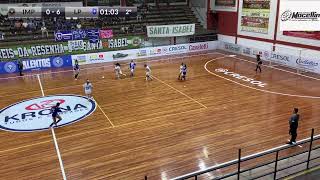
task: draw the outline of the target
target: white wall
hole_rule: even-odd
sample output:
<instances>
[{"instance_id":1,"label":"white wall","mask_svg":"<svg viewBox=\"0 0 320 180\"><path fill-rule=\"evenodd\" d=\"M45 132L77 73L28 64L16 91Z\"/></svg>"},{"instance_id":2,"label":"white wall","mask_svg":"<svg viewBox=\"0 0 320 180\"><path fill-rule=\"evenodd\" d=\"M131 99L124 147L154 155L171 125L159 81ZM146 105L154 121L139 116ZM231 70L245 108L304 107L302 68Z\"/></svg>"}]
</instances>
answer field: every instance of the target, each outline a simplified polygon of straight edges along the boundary
<instances>
[{"instance_id":1,"label":"white wall","mask_svg":"<svg viewBox=\"0 0 320 180\"><path fill-rule=\"evenodd\" d=\"M207 0L190 0L190 5L191 9L194 13L198 19L202 26L204 26L204 28L207 28Z\"/></svg>"},{"instance_id":2,"label":"white wall","mask_svg":"<svg viewBox=\"0 0 320 180\"><path fill-rule=\"evenodd\" d=\"M299 57L313 58L317 57L316 58L320 57L320 51L313 50L302 48L301 48L290 46L283 45L277 44L275 46L275 51L278 52L285 54L288 54Z\"/></svg>"},{"instance_id":3,"label":"white wall","mask_svg":"<svg viewBox=\"0 0 320 180\"><path fill-rule=\"evenodd\" d=\"M273 47L273 43L264 42L260 41L252 40L242 38L238 38L238 43L236 44L240 45L253 48L269 51L271 51Z\"/></svg>"}]
</instances>

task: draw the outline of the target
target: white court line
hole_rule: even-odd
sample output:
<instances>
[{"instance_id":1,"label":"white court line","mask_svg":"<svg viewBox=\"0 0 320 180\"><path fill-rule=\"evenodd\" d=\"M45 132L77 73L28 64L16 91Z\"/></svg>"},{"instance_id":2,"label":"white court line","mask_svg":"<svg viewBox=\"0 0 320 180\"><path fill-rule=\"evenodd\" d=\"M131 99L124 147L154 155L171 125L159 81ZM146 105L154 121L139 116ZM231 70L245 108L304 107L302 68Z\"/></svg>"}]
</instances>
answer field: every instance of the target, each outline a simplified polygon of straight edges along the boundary
<instances>
[{"instance_id":1,"label":"white court line","mask_svg":"<svg viewBox=\"0 0 320 180\"><path fill-rule=\"evenodd\" d=\"M209 73L213 75L221 78L234 83L247 88L263 92L267 93L280 95L285 96L298 97L303 98L320 99L320 97L318 96L312 96L298 95L283 93L271 91L257 88L249 86L246 85L232 80L219 75L208 70L207 66L210 62L225 58L226 56L222 57L221 57L209 60L204 66L205 70Z\"/></svg>"},{"instance_id":2,"label":"white court line","mask_svg":"<svg viewBox=\"0 0 320 180\"><path fill-rule=\"evenodd\" d=\"M160 82L164 84L174 90L178 92L186 97L200 105L205 108L206 108L208 107L198 101L194 99L186 94L175 88L161 80L156 77L152 75L152 77L159 81Z\"/></svg>"},{"instance_id":3,"label":"white court line","mask_svg":"<svg viewBox=\"0 0 320 180\"><path fill-rule=\"evenodd\" d=\"M102 109L101 107L95 99L98 109L99 108L103 114L107 119L112 126L113 129L115 126L109 118Z\"/></svg>"},{"instance_id":4,"label":"white court line","mask_svg":"<svg viewBox=\"0 0 320 180\"><path fill-rule=\"evenodd\" d=\"M185 58L196 57L205 55L216 54L220 54L222 53L214 52L208 53L206 53L194 55L188 55L184 56L176 57L161 59L162 58L155 60L146 60L138 62L135 63L139 64L149 62L149 63L152 62L165 61L163 60L178 59ZM27 75L21 76L17 76L2 78L0 78L0 80L5 79L13 79L27 77L37 76L37 74L29 74ZM94 67L82 68L79 70L84 70L97 69L102 68L115 66L112 64L109 65L100 66ZM62 71L49 72L39 73L42 75L53 74L57 74L67 72L73 72L73 70L66 70ZM148 59L154 58L156 58L157 57L152 57ZM126 60L123 62L129 61L131 60ZM140 58L142 59L146 59L148 58ZM114 63L119 61L113 61ZM172 56L174 56L173 54ZM128 64L127 62L126 64ZM81 66L83 66L82 64ZM89 72L88 74L90 74Z\"/></svg>"},{"instance_id":5,"label":"white court line","mask_svg":"<svg viewBox=\"0 0 320 180\"><path fill-rule=\"evenodd\" d=\"M61 156L61 155L58 144L55 133L54 128L51 128L51 130L55 146L55 147L59 161L61 171L63 178L63 180L67 180L65 171L63 163ZM42 95L43 96L45 96L43 88L41 81L40 76L38 73L37 76L40 87Z\"/></svg>"},{"instance_id":6,"label":"white court line","mask_svg":"<svg viewBox=\"0 0 320 180\"><path fill-rule=\"evenodd\" d=\"M277 68L273 66L265 65L261 65L267 67L268 67L272 69L274 69L285 72L301 76L312 79L317 80L319 81L320 79L318 78L313 77L297 73L289 71L283 69ZM229 57L243 61L250 62L248 63L256 64L256 63L249 60L244 59L233 56L229 56ZM217 54L225 55L225 54L217 52Z\"/></svg>"}]
</instances>

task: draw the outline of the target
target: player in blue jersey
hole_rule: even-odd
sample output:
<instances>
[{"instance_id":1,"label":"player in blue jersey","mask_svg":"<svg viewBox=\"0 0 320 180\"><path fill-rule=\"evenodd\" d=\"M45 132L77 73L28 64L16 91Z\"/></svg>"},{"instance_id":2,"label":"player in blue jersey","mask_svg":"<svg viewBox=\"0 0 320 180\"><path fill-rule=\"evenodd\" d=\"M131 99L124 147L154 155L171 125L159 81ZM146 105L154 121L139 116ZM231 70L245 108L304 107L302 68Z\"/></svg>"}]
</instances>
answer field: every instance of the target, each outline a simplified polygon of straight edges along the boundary
<instances>
[{"instance_id":1,"label":"player in blue jersey","mask_svg":"<svg viewBox=\"0 0 320 180\"><path fill-rule=\"evenodd\" d=\"M83 85L84 90L88 100L90 100L91 97L92 99L92 92L93 86L89 80L87 79L86 83Z\"/></svg>"},{"instance_id":2,"label":"player in blue jersey","mask_svg":"<svg viewBox=\"0 0 320 180\"><path fill-rule=\"evenodd\" d=\"M57 113L62 112L59 106L60 106L60 103L57 103L56 106L52 107L51 110L53 122L50 126L51 128L54 124L57 128L57 125L62 119L60 115Z\"/></svg>"},{"instance_id":3,"label":"player in blue jersey","mask_svg":"<svg viewBox=\"0 0 320 180\"><path fill-rule=\"evenodd\" d=\"M74 77L76 81L77 80L80 72L80 68L78 62L78 60L75 60L74 73L75 73Z\"/></svg>"},{"instance_id":4,"label":"player in blue jersey","mask_svg":"<svg viewBox=\"0 0 320 180\"><path fill-rule=\"evenodd\" d=\"M132 59L129 65L130 72L130 76L133 77L134 76L134 72L136 65L135 61L134 63L133 61Z\"/></svg>"}]
</instances>

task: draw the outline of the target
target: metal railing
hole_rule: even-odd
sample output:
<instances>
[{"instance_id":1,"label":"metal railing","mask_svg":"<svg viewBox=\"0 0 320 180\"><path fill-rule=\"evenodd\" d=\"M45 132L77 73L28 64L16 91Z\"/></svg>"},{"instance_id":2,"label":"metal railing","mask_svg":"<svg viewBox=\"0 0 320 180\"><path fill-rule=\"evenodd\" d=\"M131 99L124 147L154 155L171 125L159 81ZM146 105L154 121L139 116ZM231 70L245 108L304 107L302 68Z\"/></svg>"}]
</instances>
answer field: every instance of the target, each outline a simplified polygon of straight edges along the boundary
<instances>
[{"instance_id":1,"label":"metal railing","mask_svg":"<svg viewBox=\"0 0 320 180\"><path fill-rule=\"evenodd\" d=\"M277 179L292 175L310 168L310 162L316 160L320 158L320 156L311 157L311 153L316 151L316 150L320 149L320 146L313 147L314 142L320 139L320 135L314 136L314 129L312 129L310 138L307 138L299 141L294 145L284 145L268 150L258 153L243 157L241 157L241 149L239 149L238 154L238 159L237 159L224 163L207 168L208 169L198 171L181 176L171 179L172 180L184 180L194 178L192 179L197 180L200 176L205 174L219 171L225 168L231 168L231 166L237 166L237 170L227 174L220 175L209 179L224 179L232 177L236 178L239 180L241 175L247 177L246 179L256 179L272 175L273 179ZM257 160L257 158L266 157L275 153L275 159L268 162L264 162L256 166L244 169L241 169L243 163L252 160ZM301 152L290 155L280 158L279 153L292 148L296 148L297 146L302 147L301 145L308 144L306 143L310 143L308 149L304 150ZM272 172L267 172L262 170L258 176L252 177L253 176L248 177L244 174L247 173L252 174L252 171L256 171L254 169L265 168L267 165L269 169L274 164ZM290 165L283 167L279 167L280 163L284 164L288 164L289 160L296 159L300 156L303 156L307 154L307 158L303 160L294 162ZM298 171L292 170L288 174L288 169L291 169L295 167L306 163L306 166ZM283 171L286 170L286 176L278 177L278 173Z\"/></svg>"}]
</instances>

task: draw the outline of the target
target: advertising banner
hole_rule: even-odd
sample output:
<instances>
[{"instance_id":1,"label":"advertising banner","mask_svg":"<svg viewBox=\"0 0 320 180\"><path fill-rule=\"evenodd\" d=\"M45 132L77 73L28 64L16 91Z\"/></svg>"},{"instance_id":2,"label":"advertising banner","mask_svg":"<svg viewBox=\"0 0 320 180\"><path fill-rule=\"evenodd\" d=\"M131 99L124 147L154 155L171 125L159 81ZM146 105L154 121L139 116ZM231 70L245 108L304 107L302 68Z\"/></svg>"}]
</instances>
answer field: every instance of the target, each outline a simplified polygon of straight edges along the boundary
<instances>
[{"instance_id":1,"label":"advertising banner","mask_svg":"<svg viewBox=\"0 0 320 180\"><path fill-rule=\"evenodd\" d=\"M90 29L86 30L79 29L75 30L59 31L57 31L54 33L55 39L55 41L63 41L78 40L82 40L89 39L91 43L96 43L99 39L99 29Z\"/></svg>"},{"instance_id":2,"label":"advertising banner","mask_svg":"<svg viewBox=\"0 0 320 180\"><path fill-rule=\"evenodd\" d=\"M77 60L78 60L79 65L91 64L100 63L110 62L113 61L113 57L112 57L111 53L106 52L102 52L100 53L94 53L78 55L73 55L71 56L73 65L76 59Z\"/></svg>"},{"instance_id":3,"label":"advertising banner","mask_svg":"<svg viewBox=\"0 0 320 180\"><path fill-rule=\"evenodd\" d=\"M100 38L102 39L106 39L113 38L113 30L112 29L110 30L100 30Z\"/></svg>"},{"instance_id":4,"label":"advertising banner","mask_svg":"<svg viewBox=\"0 0 320 180\"><path fill-rule=\"evenodd\" d=\"M279 12L280 26L280 31L319 31L320 23L320 2L318 1L310 0L298 1L294 1L282 0L281 3Z\"/></svg>"},{"instance_id":5,"label":"advertising banner","mask_svg":"<svg viewBox=\"0 0 320 180\"><path fill-rule=\"evenodd\" d=\"M288 36L300 38L309 39L316 40L320 40L320 31L283 31L283 35Z\"/></svg>"},{"instance_id":6,"label":"advertising banner","mask_svg":"<svg viewBox=\"0 0 320 180\"><path fill-rule=\"evenodd\" d=\"M221 49L231 52L239 54L241 53L241 46L240 46L236 44L229 43L223 42L221 42Z\"/></svg>"},{"instance_id":7,"label":"advertising banner","mask_svg":"<svg viewBox=\"0 0 320 180\"><path fill-rule=\"evenodd\" d=\"M243 0L243 4L241 18L240 30L242 31L258 33L264 34L268 34L269 25L270 9L270 0Z\"/></svg>"},{"instance_id":8,"label":"advertising banner","mask_svg":"<svg viewBox=\"0 0 320 180\"><path fill-rule=\"evenodd\" d=\"M284 66L307 71L316 73L320 74L320 58L311 58L294 56L292 55L280 52L272 51L267 51L259 49L243 46L238 45L224 42L221 42L220 49L238 54L243 54L241 55L249 56L254 58L258 54L260 54L262 59L266 61L270 61L277 64Z\"/></svg>"},{"instance_id":9,"label":"advertising banner","mask_svg":"<svg viewBox=\"0 0 320 180\"><path fill-rule=\"evenodd\" d=\"M71 67L72 65L71 55L66 55L64 56L59 56L47 58L33 59L27 59L22 61L23 67L23 71L30 71L43 70L57 68L67 67ZM0 62L0 74L15 73L19 72L18 71L17 61L11 61L9 62Z\"/></svg>"},{"instance_id":10,"label":"advertising banner","mask_svg":"<svg viewBox=\"0 0 320 180\"><path fill-rule=\"evenodd\" d=\"M103 39L99 40L95 43L92 43L88 40L81 40L66 42L58 42L49 44L27 45L19 45L0 48L0 61L11 60L22 58L40 58L58 55L73 54L82 54L96 52L112 51L124 49L129 49L140 48L143 42L143 36L128 36L126 37L117 37L110 39Z\"/></svg>"},{"instance_id":11,"label":"advertising banner","mask_svg":"<svg viewBox=\"0 0 320 180\"><path fill-rule=\"evenodd\" d=\"M167 25L151 26L147 26L147 29L148 37L171 37L182 36L186 36L195 34L195 24L177 24L175 25Z\"/></svg>"}]
</instances>

